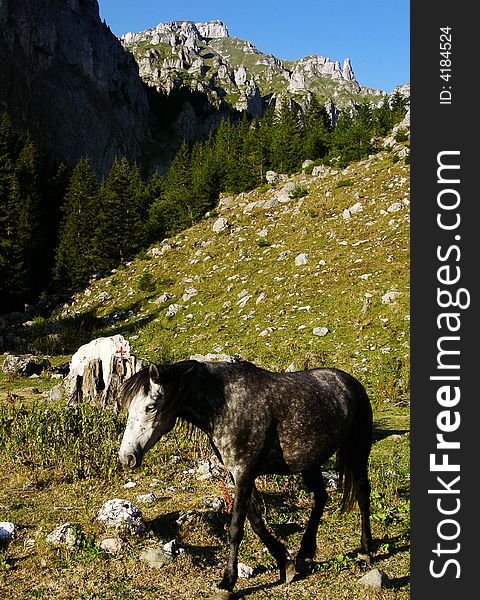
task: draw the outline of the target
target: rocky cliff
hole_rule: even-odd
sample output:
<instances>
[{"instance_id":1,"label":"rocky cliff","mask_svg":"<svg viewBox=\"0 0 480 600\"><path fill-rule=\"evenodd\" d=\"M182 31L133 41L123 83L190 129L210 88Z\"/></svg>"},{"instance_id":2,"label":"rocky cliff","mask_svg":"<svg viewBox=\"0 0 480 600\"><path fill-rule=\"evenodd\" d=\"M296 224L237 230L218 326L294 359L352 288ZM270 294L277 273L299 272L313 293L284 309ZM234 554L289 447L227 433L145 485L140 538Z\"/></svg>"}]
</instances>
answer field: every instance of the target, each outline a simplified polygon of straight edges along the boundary
<instances>
[{"instance_id":1,"label":"rocky cliff","mask_svg":"<svg viewBox=\"0 0 480 600\"><path fill-rule=\"evenodd\" d=\"M0 0L0 112L8 111L19 133L29 129L39 144L56 157L72 165L82 156L89 155L95 168L101 173L107 171L116 155L126 155L130 160L139 159L144 142L149 139L149 109L146 91L139 77L137 63L100 19L98 0Z\"/></svg>"},{"instance_id":2,"label":"rocky cliff","mask_svg":"<svg viewBox=\"0 0 480 600\"><path fill-rule=\"evenodd\" d=\"M296 61L283 61L272 55L261 52L251 43L229 35L228 28L220 21L197 23L190 21L172 21L139 33L128 33L121 38L125 47L133 53L138 63L141 77L150 86L160 91L168 93L183 87L206 94L214 105L220 106L225 103L240 111L246 110L255 116L262 114L267 105L289 98L301 105L307 104L313 93L323 99L334 118L336 109L355 105L368 95L373 100L379 100L384 96L384 92L367 88L357 82L350 60L346 58L342 63L321 56L311 55Z\"/></svg>"}]
</instances>

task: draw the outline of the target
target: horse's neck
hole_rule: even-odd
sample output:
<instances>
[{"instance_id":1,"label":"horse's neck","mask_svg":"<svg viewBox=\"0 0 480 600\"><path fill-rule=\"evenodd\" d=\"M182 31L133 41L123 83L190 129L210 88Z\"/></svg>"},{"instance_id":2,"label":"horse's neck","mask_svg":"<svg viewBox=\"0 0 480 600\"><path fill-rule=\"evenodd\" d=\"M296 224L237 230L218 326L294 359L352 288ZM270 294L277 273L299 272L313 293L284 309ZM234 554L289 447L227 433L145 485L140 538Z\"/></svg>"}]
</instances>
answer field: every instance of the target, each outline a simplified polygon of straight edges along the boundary
<instances>
[{"instance_id":1,"label":"horse's neck","mask_svg":"<svg viewBox=\"0 0 480 600\"><path fill-rule=\"evenodd\" d=\"M215 390L209 389L193 384L185 390L179 413L179 417L197 427L208 434L212 433L214 416L218 410L222 402L221 397Z\"/></svg>"}]
</instances>

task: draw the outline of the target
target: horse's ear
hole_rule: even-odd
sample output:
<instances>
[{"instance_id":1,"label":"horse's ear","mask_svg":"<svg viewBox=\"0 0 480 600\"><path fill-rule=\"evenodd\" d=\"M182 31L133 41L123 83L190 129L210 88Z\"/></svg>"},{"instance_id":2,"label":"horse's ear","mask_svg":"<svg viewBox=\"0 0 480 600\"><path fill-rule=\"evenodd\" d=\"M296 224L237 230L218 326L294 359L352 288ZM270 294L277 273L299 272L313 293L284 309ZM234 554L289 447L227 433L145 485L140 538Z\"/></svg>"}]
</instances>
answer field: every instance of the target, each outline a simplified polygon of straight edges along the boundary
<instances>
[{"instance_id":1,"label":"horse's ear","mask_svg":"<svg viewBox=\"0 0 480 600\"><path fill-rule=\"evenodd\" d=\"M152 363L149 366L149 376L151 380L155 383L160 383L160 372L156 364Z\"/></svg>"}]
</instances>

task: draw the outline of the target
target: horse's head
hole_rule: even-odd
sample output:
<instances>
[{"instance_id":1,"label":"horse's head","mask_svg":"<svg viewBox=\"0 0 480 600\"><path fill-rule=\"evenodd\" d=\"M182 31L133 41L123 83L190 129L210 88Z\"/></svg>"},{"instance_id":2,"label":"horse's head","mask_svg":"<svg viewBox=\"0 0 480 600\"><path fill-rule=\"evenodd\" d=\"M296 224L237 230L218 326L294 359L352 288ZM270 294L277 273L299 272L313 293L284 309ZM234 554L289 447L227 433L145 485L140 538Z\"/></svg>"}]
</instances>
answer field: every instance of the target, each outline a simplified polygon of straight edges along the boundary
<instances>
[{"instance_id":1,"label":"horse's head","mask_svg":"<svg viewBox=\"0 0 480 600\"><path fill-rule=\"evenodd\" d=\"M172 385L172 374L179 375L178 369L172 369L173 366L158 366L152 363L128 379L120 392L119 403L120 410L128 408L128 418L119 452L119 458L122 465L129 468L135 468L140 466L144 455L160 438L174 427L178 414L178 405L177 398L178 386Z\"/></svg>"}]
</instances>

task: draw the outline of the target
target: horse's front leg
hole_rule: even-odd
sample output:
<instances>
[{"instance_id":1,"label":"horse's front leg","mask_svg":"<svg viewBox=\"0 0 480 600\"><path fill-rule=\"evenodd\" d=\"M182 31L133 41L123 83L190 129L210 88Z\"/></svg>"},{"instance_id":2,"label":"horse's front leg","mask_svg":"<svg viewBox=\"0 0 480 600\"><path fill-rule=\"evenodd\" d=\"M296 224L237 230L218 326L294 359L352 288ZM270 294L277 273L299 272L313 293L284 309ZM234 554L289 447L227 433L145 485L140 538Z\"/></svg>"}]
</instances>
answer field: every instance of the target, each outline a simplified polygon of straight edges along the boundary
<instances>
[{"instance_id":1,"label":"horse's front leg","mask_svg":"<svg viewBox=\"0 0 480 600\"><path fill-rule=\"evenodd\" d=\"M236 476L236 482L235 499L232 514L231 522L229 530L229 556L226 568L222 579L217 588L214 598L216 600L229 600L233 598L233 589L238 577L238 553L240 544L243 539L245 520L253 487L253 480L246 476L240 477Z\"/></svg>"}]
</instances>

